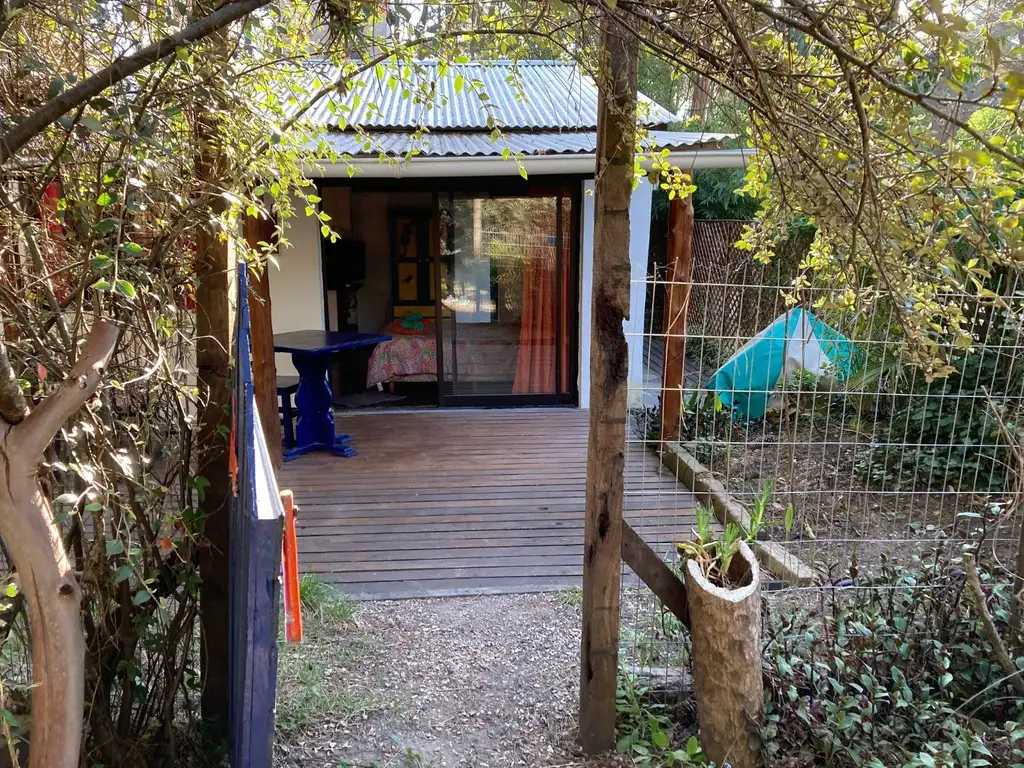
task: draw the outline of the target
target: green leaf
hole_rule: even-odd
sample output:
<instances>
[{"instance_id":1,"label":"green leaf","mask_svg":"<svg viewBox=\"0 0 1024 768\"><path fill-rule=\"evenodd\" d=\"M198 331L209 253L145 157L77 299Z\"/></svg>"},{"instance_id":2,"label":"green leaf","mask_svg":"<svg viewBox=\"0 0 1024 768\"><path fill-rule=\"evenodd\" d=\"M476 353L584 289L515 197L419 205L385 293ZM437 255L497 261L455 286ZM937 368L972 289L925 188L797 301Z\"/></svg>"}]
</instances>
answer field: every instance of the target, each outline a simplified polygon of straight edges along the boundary
<instances>
[{"instance_id":1,"label":"green leaf","mask_svg":"<svg viewBox=\"0 0 1024 768\"><path fill-rule=\"evenodd\" d=\"M56 77L50 83L47 93L47 99L52 99L59 95L63 89L65 84L64 78Z\"/></svg>"},{"instance_id":2,"label":"green leaf","mask_svg":"<svg viewBox=\"0 0 1024 768\"><path fill-rule=\"evenodd\" d=\"M149 592L145 590L141 590L135 594L132 601L134 605L140 605L146 602L152 598Z\"/></svg>"},{"instance_id":3,"label":"green leaf","mask_svg":"<svg viewBox=\"0 0 1024 768\"><path fill-rule=\"evenodd\" d=\"M17 585L12 582L5 587L5 593L8 598L13 598L17 596L19 590Z\"/></svg>"},{"instance_id":4,"label":"green leaf","mask_svg":"<svg viewBox=\"0 0 1024 768\"><path fill-rule=\"evenodd\" d=\"M132 565L125 563L118 567L118 568L115 572L114 579L114 583L118 584L130 578L133 572Z\"/></svg>"},{"instance_id":5,"label":"green leaf","mask_svg":"<svg viewBox=\"0 0 1024 768\"><path fill-rule=\"evenodd\" d=\"M97 204L102 207L108 206L114 202L114 198L111 194L107 192L102 192L99 196L96 201Z\"/></svg>"},{"instance_id":6,"label":"green leaf","mask_svg":"<svg viewBox=\"0 0 1024 768\"><path fill-rule=\"evenodd\" d=\"M106 234L117 230L120 225L120 220L115 218L106 218L97 222L94 227L95 231L100 234Z\"/></svg>"},{"instance_id":7,"label":"green leaf","mask_svg":"<svg viewBox=\"0 0 1024 768\"><path fill-rule=\"evenodd\" d=\"M97 281L90 286L93 290L102 291L110 290L112 286L110 282L104 279L102 279Z\"/></svg>"},{"instance_id":8,"label":"green leaf","mask_svg":"<svg viewBox=\"0 0 1024 768\"><path fill-rule=\"evenodd\" d=\"M129 282L122 279L115 280L115 292L120 293L130 299L134 299L136 294L134 286Z\"/></svg>"},{"instance_id":9,"label":"green leaf","mask_svg":"<svg viewBox=\"0 0 1024 768\"><path fill-rule=\"evenodd\" d=\"M687 741L686 748L687 755L692 758L698 756L702 751L698 740L696 736L690 736L689 740Z\"/></svg>"},{"instance_id":10,"label":"green leaf","mask_svg":"<svg viewBox=\"0 0 1024 768\"><path fill-rule=\"evenodd\" d=\"M658 730L652 733L652 741L655 747L662 750L666 749L669 745L669 737L663 730Z\"/></svg>"},{"instance_id":11,"label":"green leaf","mask_svg":"<svg viewBox=\"0 0 1024 768\"><path fill-rule=\"evenodd\" d=\"M103 131L103 124L99 119L91 115L83 115L78 123L91 132L97 133Z\"/></svg>"},{"instance_id":12,"label":"green leaf","mask_svg":"<svg viewBox=\"0 0 1024 768\"><path fill-rule=\"evenodd\" d=\"M454 81L454 85L455 93L457 94L461 93L464 88L465 82L464 76L460 73L455 75Z\"/></svg>"},{"instance_id":13,"label":"green leaf","mask_svg":"<svg viewBox=\"0 0 1024 768\"><path fill-rule=\"evenodd\" d=\"M134 255L141 255L144 251L143 247L139 244L134 242L129 241L121 244L120 249L124 252Z\"/></svg>"},{"instance_id":14,"label":"green leaf","mask_svg":"<svg viewBox=\"0 0 1024 768\"><path fill-rule=\"evenodd\" d=\"M106 541L105 548L106 557L111 557L125 553L124 552L124 545L122 541L118 539Z\"/></svg>"}]
</instances>

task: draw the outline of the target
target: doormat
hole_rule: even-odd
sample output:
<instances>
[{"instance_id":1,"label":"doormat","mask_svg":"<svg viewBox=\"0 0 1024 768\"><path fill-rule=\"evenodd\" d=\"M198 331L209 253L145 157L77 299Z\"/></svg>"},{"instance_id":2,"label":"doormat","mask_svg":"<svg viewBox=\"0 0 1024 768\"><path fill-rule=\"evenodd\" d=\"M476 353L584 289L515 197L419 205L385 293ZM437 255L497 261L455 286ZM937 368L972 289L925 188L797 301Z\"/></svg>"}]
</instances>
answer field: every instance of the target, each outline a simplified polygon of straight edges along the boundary
<instances>
[{"instance_id":1,"label":"doormat","mask_svg":"<svg viewBox=\"0 0 1024 768\"><path fill-rule=\"evenodd\" d=\"M349 409L364 408L401 401L406 397L402 395L396 395L386 392L382 392L375 390L368 390L360 393L341 396L336 399L336 405Z\"/></svg>"}]
</instances>

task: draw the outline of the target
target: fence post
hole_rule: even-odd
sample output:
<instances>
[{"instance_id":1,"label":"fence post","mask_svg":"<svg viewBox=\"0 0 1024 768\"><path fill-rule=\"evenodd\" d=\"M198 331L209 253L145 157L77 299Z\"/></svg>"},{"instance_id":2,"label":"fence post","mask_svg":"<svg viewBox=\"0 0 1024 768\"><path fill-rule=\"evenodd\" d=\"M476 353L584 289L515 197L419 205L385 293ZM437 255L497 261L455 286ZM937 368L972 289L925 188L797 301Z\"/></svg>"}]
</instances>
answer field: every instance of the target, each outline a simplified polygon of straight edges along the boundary
<instances>
[{"instance_id":1,"label":"fence post","mask_svg":"<svg viewBox=\"0 0 1024 768\"><path fill-rule=\"evenodd\" d=\"M694 217L692 195L688 195L684 198L676 197L671 201L669 225L669 253L667 277L667 294L665 304L663 328L665 336L661 406L661 428L660 439L663 449L666 442L676 440L678 436L682 404L682 388L685 377L685 353L688 310L692 284L692 245Z\"/></svg>"},{"instance_id":2,"label":"fence post","mask_svg":"<svg viewBox=\"0 0 1024 768\"><path fill-rule=\"evenodd\" d=\"M264 263L262 275L251 274L248 304L251 320L252 358L255 396L268 447L275 470L280 471L282 460L282 448L280 420L278 409L277 379L273 337L270 285L270 265L269 259ZM243 225L244 234L249 247L257 251L261 250L259 243L275 244L275 224L273 218L246 216Z\"/></svg>"},{"instance_id":3,"label":"fence post","mask_svg":"<svg viewBox=\"0 0 1024 768\"><path fill-rule=\"evenodd\" d=\"M580 743L588 755L610 750L615 743L622 521L624 489L628 353L623 324L629 313L631 267L629 255L629 217L633 178L638 48L637 37L626 16L607 7L603 22L598 114L598 164L595 197L595 217L591 383L584 552L580 706Z\"/></svg>"}]
</instances>

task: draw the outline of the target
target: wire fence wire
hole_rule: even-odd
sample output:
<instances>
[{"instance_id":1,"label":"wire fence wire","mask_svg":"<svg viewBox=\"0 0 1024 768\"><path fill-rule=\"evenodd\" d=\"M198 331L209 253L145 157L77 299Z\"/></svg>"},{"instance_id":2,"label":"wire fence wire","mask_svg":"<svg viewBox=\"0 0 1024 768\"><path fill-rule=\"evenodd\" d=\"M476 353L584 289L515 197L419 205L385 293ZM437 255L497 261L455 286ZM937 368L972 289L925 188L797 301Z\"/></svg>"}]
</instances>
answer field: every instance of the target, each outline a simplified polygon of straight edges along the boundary
<instances>
[{"instance_id":1,"label":"wire fence wire","mask_svg":"<svg viewBox=\"0 0 1024 768\"><path fill-rule=\"evenodd\" d=\"M766 495L766 527L759 537L781 543L817 574L816 584L800 586L779 581L785 574L765 574L774 598L803 593L806 603L829 591L891 588L946 589L949 582L930 562L962 563L962 552L974 550L996 580L1010 582L1022 520L1016 446L1024 429L1024 273L1017 269L993 278L991 287L1003 298L1000 306L979 303L972 295L948 296L971 318L972 348L940 347L958 369L951 376L930 380L909 361L896 309L880 300L868 310L832 308L828 287L790 289L807 242L803 241L764 266L733 246L745 222L695 222L691 278L675 286L690 291L683 335L685 350L681 419L662 431L661 388L665 366L667 269L653 263L643 286L632 286L647 298L645 314L629 322L628 343L643 346L644 376L630 378L628 450L661 456L675 448L691 454L749 511ZM627 665L678 664L686 648L671 641L680 635L651 596L624 572L623 645ZM643 526L646 543L671 562L678 562L675 542L693 533L694 495L681 483L671 497L639 487L630 518ZM934 583L918 576L911 584L895 576L904 568L935 574ZM658 525L648 525L646 517L656 515Z\"/></svg>"}]
</instances>

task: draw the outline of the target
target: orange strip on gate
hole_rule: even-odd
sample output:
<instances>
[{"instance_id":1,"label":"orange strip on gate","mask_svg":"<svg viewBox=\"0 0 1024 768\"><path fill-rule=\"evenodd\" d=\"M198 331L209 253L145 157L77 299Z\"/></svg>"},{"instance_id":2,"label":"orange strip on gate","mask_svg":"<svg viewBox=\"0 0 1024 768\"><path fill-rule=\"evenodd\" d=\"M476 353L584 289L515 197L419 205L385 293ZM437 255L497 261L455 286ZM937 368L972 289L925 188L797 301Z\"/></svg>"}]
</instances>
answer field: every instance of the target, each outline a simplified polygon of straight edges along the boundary
<instances>
[{"instance_id":1,"label":"orange strip on gate","mask_svg":"<svg viewBox=\"0 0 1024 768\"><path fill-rule=\"evenodd\" d=\"M283 552L282 563L284 588L285 634L287 644L296 644L302 641L302 628L301 605L299 586L297 536L295 522L295 511L293 494L289 489L280 493L284 511Z\"/></svg>"}]
</instances>

